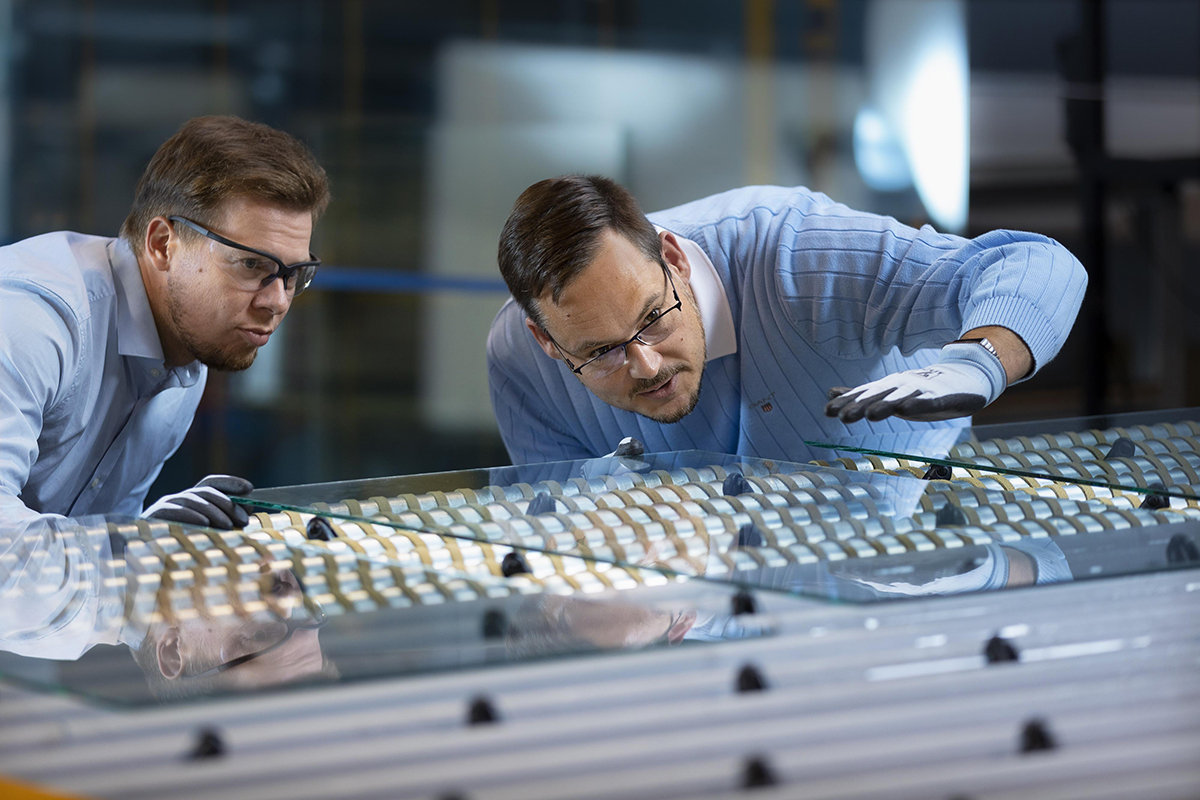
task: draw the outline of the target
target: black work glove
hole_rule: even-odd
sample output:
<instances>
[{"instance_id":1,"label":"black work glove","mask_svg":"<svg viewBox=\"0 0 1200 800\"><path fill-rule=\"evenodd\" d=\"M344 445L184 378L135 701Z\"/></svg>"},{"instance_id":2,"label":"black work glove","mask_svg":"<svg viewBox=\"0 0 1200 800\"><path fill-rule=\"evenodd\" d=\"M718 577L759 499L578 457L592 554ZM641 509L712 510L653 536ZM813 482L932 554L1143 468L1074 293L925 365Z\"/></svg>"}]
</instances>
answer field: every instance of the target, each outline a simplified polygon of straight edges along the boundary
<instances>
[{"instance_id":1,"label":"black work glove","mask_svg":"<svg viewBox=\"0 0 1200 800\"><path fill-rule=\"evenodd\" d=\"M189 490L162 497L142 513L142 518L156 519L221 529L243 528L248 522L248 513L242 506L233 502L229 496L243 496L255 489L249 480L229 475L209 475Z\"/></svg>"}]
</instances>

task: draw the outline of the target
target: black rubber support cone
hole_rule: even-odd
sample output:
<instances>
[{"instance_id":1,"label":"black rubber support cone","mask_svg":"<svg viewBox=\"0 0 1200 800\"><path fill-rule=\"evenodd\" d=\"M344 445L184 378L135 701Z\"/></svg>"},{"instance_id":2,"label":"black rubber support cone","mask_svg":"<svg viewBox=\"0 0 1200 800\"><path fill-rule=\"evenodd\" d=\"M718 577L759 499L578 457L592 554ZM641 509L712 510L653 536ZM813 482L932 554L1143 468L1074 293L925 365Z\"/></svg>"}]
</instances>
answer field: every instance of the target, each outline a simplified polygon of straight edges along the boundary
<instances>
[{"instance_id":1,"label":"black rubber support cone","mask_svg":"<svg viewBox=\"0 0 1200 800\"><path fill-rule=\"evenodd\" d=\"M1019 652L1013 644L999 635L994 635L986 644L984 652L988 664L1019 662Z\"/></svg>"},{"instance_id":2,"label":"black rubber support cone","mask_svg":"<svg viewBox=\"0 0 1200 800\"><path fill-rule=\"evenodd\" d=\"M499 716L492 704L486 697L478 697L472 701L468 711L468 724L473 725L495 723L499 721Z\"/></svg>"},{"instance_id":3,"label":"black rubber support cone","mask_svg":"<svg viewBox=\"0 0 1200 800\"><path fill-rule=\"evenodd\" d=\"M1139 505L1139 509L1156 510L1170 507L1170 498L1164 494L1152 494L1145 494L1143 501ZM1160 483L1149 484L1148 489L1166 491L1166 487Z\"/></svg>"},{"instance_id":4,"label":"black rubber support cone","mask_svg":"<svg viewBox=\"0 0 1200 800\"><path fill-rule=\"evenodd\" d=\"M743 772L743 788L750 789L777 785L778 781L766 758L761 756L753 756L747 759Z\"/></svg>"},{"instance_id":5,"label":"black rubber support cone","mask_svg":"<svg viewBox=\"0 0 1200 800\"><path fill-rule=\"evenodd\" d=\"M557 504L555 498L548 494L542 493L538 493L529 503L525 514L532 516L556 512Z\"/></svg>"},{"instance_id":6,"label":"black rubber support cone","mask_svg":"<svg viewBox=\"0 0 1200 800\"><path fill-rule=\"evenodd\" d=\"M225 745L218 731L212 728L203 728L198 732L196 744L188 756L191 760L199 760L219 757L225 754Z\"/></svg>"},{"instance_id":7,"label":"black rubber support cone","mask_svg":"<svg viewBox=\"0 0 1200 800\"><path fill-rule=\"evenodd\" d=\"M527 563L523 557L518 553L514 551L505 555L501 563L501 570L504 577L509 577L519 574L530 574L531 572Z\"/></svg>"},{"instance_id":8,"label":"black rubber support cone","mask_svg":"<svg viewBox=\"0 0 1200 800\"><path fill-rule=\"evenodd\" d=\"M1027 753L1051 750L1056 749L1056 743L1046 724L1043 720L1035 718L1027 722L1021 731L1020 752Z\"/></svg>"},{"instance_id":9,"label":"black rubber support cone","mask_svg":"<svg viewBox=\"0 0 1200 800\"><path fill-rule=\"evenodd\" d=\"M732 614L736 616L744 614L757 614L757 608L754 596L750 593L743 589L738 591L732 598Z\"/></svg>"},{"instance_id":10,"label":"black rubber support cone","mask_svg":"<svg viewBox=\"0 0 1200 800\"><path fill-rule=\"evenodd\" d=\"M739 672L737 676L736 689L738 693L743 693L765 691L768 687L765 679L756 667L750 664L746 664Z\"/></svg>"},{"instance_id":11,"label":"black rubber support cone","mask_svg":"<svg viewBox=\"0 0 1200 800\"><path fill-rule=\"evenodd\" d=\"M488 639L498 639L502 638L506 635L508 627L507 619L503 611L496 609L490 609L483 614L481 630L483 638Z\"/></svg>"},{"instance_id":12,"label":"black rubber support cone","mask_svg":"<svg viewBox=\"0 0 1200 800\"><path fill-rule=\"evenodd\" d=\"M741 473L734 472L727 475L722 484L722 494L726 496L736 496L755 492L753 487Z\"/></svg>"},{"instance_id":13,"label":"black rubber support cone","mask_svg":"<svg viewBox=\"0 0 1200 800\"><path fill-rule=\"evenodd\" d=\"M923 475L922 478L926 480L950 480L953 476L953 472L950 466L939 464L932 464Z\"/></svg>"},{"instance_id":14,"label":"black rubber support cone","mask_svg":"<svg viewBox=\"0 0 1200 800\"><path fill-rule=\"evenodd\" d=\"M320 516L315 516L306 524L306 536L308 540L331 541L336 538L336 534L328 520Z\"/></svg>"},{"instance_id":15,"label":"black rubber support cone","mask_svg":"<svg viewBox=\"0 0 1200 800\"><path fill-rule=\"evenodd\" d=\"M1195 563L1200 561L1200 549L1190 537L1182 533L1173 535L1167 544L1166 555L1168 563L1174 565Z\"/></svg>"},{"instance_id":16,"label":"black rubber support cone","mask_svg":"<svg viewBox=\"0 0 1200 800\"><path fill-rule=\"evenodd\" d=\"M964 512L959 506L948 501L942 508L937 511L935 519L936 525L940 527L958 527L967 525L968 521Z\"/></svg>"},{"instance_id":17,"label":"black rubber support cone","mask_svg":"<svg viewBox=\"0 0 1200 800\"><path fill-rule=\"evenodd\" d=\"M739 529L737 537L737 543L738 547L761 547L764 543L764 538L760 530L752 523L747 523Z\"/></svg>"},{"instance_id":18,"label":"black rubber support cone","mask_svg":"<svg viewBox=\"0 0 1200 800\"><path fill-rule=\"evenodd\" d=\"M1126 437L1118 437L1113 443L1104 459L1109 460L1117 458L1130 458L1136 455L1136 447L1134 442L1130 439Z\"/></svg>"},{"instance_id":19,"label":"black rubber support cone","mask_svg":"<svg viewBox=\"0 0 1200 800\"><path fill-rule=\"evenodd\" d=\"M645 449L643 443L634 437L624 437L619 443L612 455L616 457L635 458L644 455Z\"/></svg>"}]
</instances>

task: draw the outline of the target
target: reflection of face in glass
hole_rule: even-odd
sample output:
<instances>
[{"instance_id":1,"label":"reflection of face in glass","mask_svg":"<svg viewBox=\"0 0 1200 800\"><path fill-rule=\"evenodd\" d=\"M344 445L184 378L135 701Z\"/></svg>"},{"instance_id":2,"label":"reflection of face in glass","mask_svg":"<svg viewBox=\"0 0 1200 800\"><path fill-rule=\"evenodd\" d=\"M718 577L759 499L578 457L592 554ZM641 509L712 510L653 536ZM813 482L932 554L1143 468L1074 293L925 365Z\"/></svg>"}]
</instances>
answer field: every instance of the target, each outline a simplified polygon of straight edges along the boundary
<instances>
[{"instance_id":1,"label":"reflection of face in glass","mask_svg":"<svg viewBox=\"0 0 1200 800\"><path fill-rule=\"evenodd\" d=\"M223 690L256 688L317 677L336 677L336 671L322 656L317 633L327 620L319 605L306 596L302 584L291 570L262 570L256 598L244 603L243 613L207 613L194 615L150 631L135 657L146 673L153 693L160 697L189 696Z\"/></svg>"},{"instance_id":2,"label":"reflection of face in glass","mask_svg":"<svg viewBox=\"0 0 1200 800\"><path fill-rule=\"evenodd\" d=\"M696 612L692 610L670 612L643 605L548 595L540 595L523 604L506 640L506 646L512 656L520 658L599 649L639 648L662 643L678 644L696 620Z\"/></svg>"}]
</instances>

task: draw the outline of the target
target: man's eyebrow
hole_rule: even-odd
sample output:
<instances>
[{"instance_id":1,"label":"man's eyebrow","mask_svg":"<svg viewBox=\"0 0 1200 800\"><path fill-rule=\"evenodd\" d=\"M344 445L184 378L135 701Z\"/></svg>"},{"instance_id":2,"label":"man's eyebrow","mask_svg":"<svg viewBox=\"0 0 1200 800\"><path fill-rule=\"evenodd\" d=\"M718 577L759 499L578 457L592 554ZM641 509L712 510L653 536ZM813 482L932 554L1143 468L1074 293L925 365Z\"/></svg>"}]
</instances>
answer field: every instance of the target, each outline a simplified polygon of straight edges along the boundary
<instances>
[{"instance_id":1,"label":"man's eyebrow","mask_svg":"<svg viewBox=\"0 0 1200 800\"><path fill-rule=\"evenodd\" d=\"M665 304L666 300L667 290L665 287L661 300L652 298L646 302L637 318L638 320L642 320L648 315L650 311ZM583 354L595 349L607 346L615 342L611 342L591 340L576 346L576 352Z\"/></svg>"}]
</instances>

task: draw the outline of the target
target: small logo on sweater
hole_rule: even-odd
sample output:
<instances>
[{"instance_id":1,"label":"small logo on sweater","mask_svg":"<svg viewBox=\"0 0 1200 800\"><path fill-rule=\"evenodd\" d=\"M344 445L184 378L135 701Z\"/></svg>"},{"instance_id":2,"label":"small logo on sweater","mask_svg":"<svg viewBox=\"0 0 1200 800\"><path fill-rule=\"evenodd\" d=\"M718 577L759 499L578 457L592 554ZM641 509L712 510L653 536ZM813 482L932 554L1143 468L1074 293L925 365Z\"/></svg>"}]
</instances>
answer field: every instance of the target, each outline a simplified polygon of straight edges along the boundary
<instances>
[{"instance_id":1,"label":"small logo on sweater","mask_svg":"<svg viewBox=\"0 0 1200 800\"><path fill-rule=\"evenodd\" d=\"M766 413L773 410L773 405L772 401L775 393L774 392L762 398L752 402L751 406L758 406L762 412Z\"/></svg>"}]
</instances>

